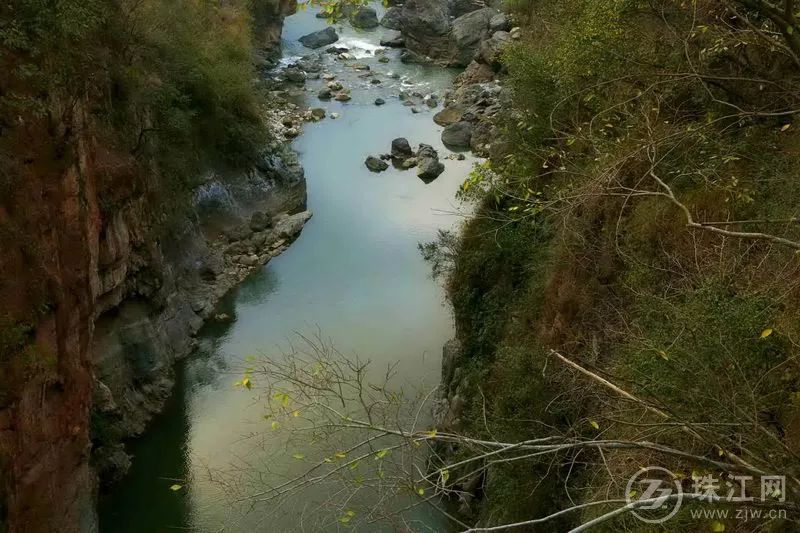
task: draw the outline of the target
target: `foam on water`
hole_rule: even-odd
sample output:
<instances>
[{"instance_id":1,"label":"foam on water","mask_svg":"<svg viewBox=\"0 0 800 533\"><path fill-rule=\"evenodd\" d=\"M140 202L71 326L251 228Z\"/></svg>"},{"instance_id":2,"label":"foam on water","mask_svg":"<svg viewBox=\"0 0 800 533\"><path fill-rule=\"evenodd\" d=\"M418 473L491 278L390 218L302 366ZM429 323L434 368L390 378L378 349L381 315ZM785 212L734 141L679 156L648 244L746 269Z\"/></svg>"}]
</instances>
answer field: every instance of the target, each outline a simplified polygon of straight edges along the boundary
<instances>
[{"instance_id":1,"label":"foam on water","mask_svg":"<svg viewBox=\"0 0 800 533\"><path fill-rule=\"evenodd\" d=\"M346 38L337 42L334 46L344 46L350 49L348 53L357 59L362 59L374 56L377 51L384 48L380 46L357 38Z\"/></svg>"},{"instance_id":2,"label":"foam on water","mask_svg":"<svg viewBox=\"0 0 800 533\"><path fill-rule=\"evenodd\" d=\"M289 56L283 57L279 60L278 65L279 67L284 68L289 66L293 64L302 59L303 56L295 55L293 56Z\"/></svg>"}]
</instances>

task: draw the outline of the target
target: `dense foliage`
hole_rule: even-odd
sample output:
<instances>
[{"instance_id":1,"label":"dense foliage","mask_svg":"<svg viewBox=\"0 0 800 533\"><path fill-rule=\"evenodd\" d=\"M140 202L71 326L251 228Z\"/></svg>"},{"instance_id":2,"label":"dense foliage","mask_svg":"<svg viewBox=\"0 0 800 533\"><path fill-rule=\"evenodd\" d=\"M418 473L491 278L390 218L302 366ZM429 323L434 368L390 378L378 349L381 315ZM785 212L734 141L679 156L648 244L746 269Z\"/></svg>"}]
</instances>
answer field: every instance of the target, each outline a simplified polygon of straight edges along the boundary
<instances>
[{"instance_id":1,"label":"dense foliage","mask_svg":"<svg viewBox=\"0 0 800 533\"><path fill-rule=\"evenodd\" d=\"M506 111L504 140L496 144L490 164L477 170L462 189L481 205L459 240L440 249L452 263L448 283L465 354L470 360L471 414L474 435L511 442L552 434L663 443L703 458L698 461L640 450L623 452L573 451L520 468L518 464L498 465L487 477L480 521L491 525L530 519L578 503L620 495L621 486L643 465L661 465L688 482L699 472L727 476L702 463L707 460L742 461L790 479L798 474L800 367L798 223L800 150L794 120L800 108L800 79L795 42L796 14L792 2L780 2L780 13L767 1L516 0L512 5L526 36L506 52L513 106ZM687 505L679 516L652 530L785 531L788 523L778 519L746 524L732 519L690 519ZM553 351L594 371L641 401L634 403L559 361ZM559 531L609 510L601 507L574 513L534 529ZM644 531L650 526L624 515L598 528Z\"/></svg>"},{"instance_id":2,"label":"dense foliage","mask_svg":"<svg viewBox=\"0 0 800 533\"><path fill-rule=\"evenodd\" d=\"M50 132L53 144L69 143L71 134L88 132L100 137L102 148L122 159L132 155L145 165L156 163L157 172L169 180L184 182L206 165L240 165L253 159L266 135L252 65L249 12L242 2L209 2L204 0L154 1L127 0L123 2L20 0L0 5L0 64L5 74L0 83L0 139L5 187L14 180L14 165L32 137ZM60 157L38 147L30 150L30 158Z\"/></svg>"}]
</instances>

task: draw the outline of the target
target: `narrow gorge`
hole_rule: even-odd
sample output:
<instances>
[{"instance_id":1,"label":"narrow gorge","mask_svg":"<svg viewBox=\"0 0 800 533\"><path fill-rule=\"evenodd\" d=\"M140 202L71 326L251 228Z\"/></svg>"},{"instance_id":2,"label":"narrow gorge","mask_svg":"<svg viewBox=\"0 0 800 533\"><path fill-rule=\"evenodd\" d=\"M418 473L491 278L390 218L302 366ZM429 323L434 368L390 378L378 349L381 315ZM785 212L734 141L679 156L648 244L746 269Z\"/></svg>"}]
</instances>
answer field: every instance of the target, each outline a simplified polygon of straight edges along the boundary
<instances>
[{"instance_id":1,"label":"narrow gorge","mask_svg":"<svg viewBox=\"0 0 800 533\"><path fill-rule=\"evenodd\" d=\"M0 6L0 300L0 533L137 533L145 531L568 531L700 531L748 533L792 531L800 521L800 315L799 219L800 17L794 0L201 0L14 0Z\"/></svg>"}]
</instances>

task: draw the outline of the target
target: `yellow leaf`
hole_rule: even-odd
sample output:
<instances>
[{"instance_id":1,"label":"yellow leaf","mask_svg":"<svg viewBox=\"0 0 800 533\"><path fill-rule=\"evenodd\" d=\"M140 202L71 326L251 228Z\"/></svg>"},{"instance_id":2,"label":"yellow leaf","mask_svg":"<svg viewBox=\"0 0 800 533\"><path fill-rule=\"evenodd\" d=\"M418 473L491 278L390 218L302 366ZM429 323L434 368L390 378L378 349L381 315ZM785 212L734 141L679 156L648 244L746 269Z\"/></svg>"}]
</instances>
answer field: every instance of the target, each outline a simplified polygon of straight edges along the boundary
<instances>
[{"instance_id":1,"label":"yellow leaf","mask_svg":"<svg viewBox=\"0 0 800 533\"><path fill-rule=\"evenodd\" d=\"M327 457L323 459L323 463L332 463L332 459Z\"/></svg>"},{"instance_id":2,"label":"yellow leaf","mask_svg":"<svg viewBox=\"0 0 800 533\"><path fill-rule=\"evenodd\" d=\"M295 453L297 454L293 454L293 458L300 460L301 460L305 458L304 454L300 453Z\"/></svg>"},{"instance_id":3,"label":"yellow leaf","mask_svg":"<svg viewBox=\"0 0 800 533\"><path fill-rule=\"evenodd\" d=\"M170 488L171 491L176 492L182 489L183 488L182 485L178 484L173 484Z\"/></svg>"},{"instance_id":4,"label":"yellow leaf","mask_svg":"<svg viewBox=\"0 0 800 533\"><path fill-rule=\"evenodd\" d=\"M760 336L761 339L766 338L773 334L773 330L772 328L768 328L764 330L763 330Z\"/></svg>"},{"instance_id":5,"label":"yellow leaf","mask_svg":"<svg viewBox=\"0 0 800 533\"><path fill-rule=\"evenodd\" d=\"M385 449L384 449L377 452L376 455L375 459L381 459L386 456L389 452L389 450Z\"/></svg>"},{"instance_id":6,"label":"yellow leaf","mask_svg":"<svg viewBox=\"0 0 800 533\"><path fill-rule=\"evenodd\" d=\"M780 130L782 132L786 131L792 126L790 125L792 124L788 123L784 125L783 125Z\"/></svg>"},{"instance_id":7,"label":"yellow leaf","mask_svg":"<svg viewBox=\"0 0 800 533\"><path fill-rule=\"evenodd\" d=\"M663 350L659 350L658 352L660 356L661 357L665 360L669 360L668 354L664 351Z\"/></svg>"},{"instance_id":8,"label":"yellow leaf","mask_svg":"<svg viewBox=\"0 0 800 533\"><path fill-rule=\"evenodd\" d=\"M590 420L589 423L595 430L599 430L600 428L599 424L595 421L594 420Z\"/></svg>"},{"instance_id":9,"label":"yellow leaf","mask_svg":"<svg viewBox=\"0 0 800 533\"><path fill-rule=\"evenodd\" d=\"M249 378L248 379L247 377L242 380L242 385L248 389L249 391L252 387L252 384Z\"/></svg>"},{"instance_id":10,"label":"yellow leaf","mask_svg":"<svg viewBox=\"0 0 800 533\"><path fill-rule=\"evenodd\" d=\"M296 418L299 417L300 413L298 410L296 410L292 412L292 416Z\"/></svg>"},{"instance_id":11,"label":"yellow leaf","mask_svg":"<svg viewBox=\"0 0 800 533\"><path fill-rule=\"evenodd\" d=\"M271 424L271 428L274 430L277 430L280 426L280 425L277 421L273 421Z\"/></svg>"},{"instance_id":12,"label":"yellow leaf","mask_svg":"<svg viewBox=\"0 0 800 533\"><path fill-rule=\"evenodd\" d=\"M441 476L443 486L445 484L446 484L449 479L450 475L449 470L445 469L441 471Z\"/></svg>"},{"instance_id":13,"label":"yellow leaf","mask_svg":"<svg viewBox=\"0 0 800 533\"><path fill-rule=\"evenodd\" d=\"M432 430L427 433L428 438L435 438L437 434L437 432L436 428L433 428Z\"/></svg>"},{"instance_id":14,"label":"yellow leaf","mask_svg":"<svg viewBox=\"0 0 800 533\"><path fill-rule=\"evenodd\" d=\"M422 496L426 493L425 492L424 488L420 487L419 489L418 487L416 491L418 495Z\"/></svg>"},{"instance_id":15,"label":"yellow leaf","mask_svg":"<svg viewBox=\"0 0 800 533\"><path fill-rule=\"evenodd\" d=\"M340 458L338 459L343 459L346 457L346 453L344 452L337 452L336 454L335 452L335 457Z\"/></svg>"},{"instance_id":16,"label":"yellow leaf","mask_svg":"<svg viewBox=\"0 0 800 533\"><path fill-rule=\"evenodd\" d=\"M725 531L725 526L722 522L718 521L714 521L711 525L711 531L717 533L721 533Z\"/></svg>"}]
</instances>

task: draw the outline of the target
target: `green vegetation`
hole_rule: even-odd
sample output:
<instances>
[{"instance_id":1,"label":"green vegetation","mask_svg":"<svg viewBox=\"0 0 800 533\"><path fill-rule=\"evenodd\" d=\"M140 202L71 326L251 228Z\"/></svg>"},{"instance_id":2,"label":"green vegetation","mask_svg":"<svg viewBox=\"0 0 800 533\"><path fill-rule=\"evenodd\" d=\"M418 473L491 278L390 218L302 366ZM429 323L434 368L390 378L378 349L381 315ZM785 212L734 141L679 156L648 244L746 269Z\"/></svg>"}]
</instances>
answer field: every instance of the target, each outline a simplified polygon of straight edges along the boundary
<instances>
[{"instance_id":1,"label":"green vegetation","mask_svg":"<svg viewBox=\"0 0 800 533\"><path fill-rule=\"evenodd\" d=\"M14 165L33 134L48 131L53 137L42 141L50 150L30 146L31 158L38 162L48 156L58 161L75 133L94 135L101 147L100 162L115 169L134 157L141 167L160 175L165 190L185 188L200 170L211 165L241 166L252 161L265 141L266 131L260 107L264 104L254 84L249 10L244 2L219 3L192 0L144 2L133 0L120 2L19 0L0 7L0 64L7 75L0 83L0 162L4 164L5 190L14 178Z\"/></svg>"},{"instance_id":2,"label":"green vegetation","mask_svg":"<svg viewBox=\"0 0 800 533\"><path fill-rule=\"evenodd\" d=\"M800 370L796 361L800 344L799 259L800 141L794 121L800 105L796 12L765 2L594 0L516 0L510 4L525 33L506 53L513 104L500 122L507 127L488 164L474 172L461 191L480 205L458 240L450 236L423 249L439 270L447 266L448 292L454 307L466 372L461 384L469 435L511 443L553 434L567 438L657 442L696 456L697 460L642 449L598 451L583 448L540 460L489 467L478 518L486 526L528 520L583 502L621 496L626 482L643 464L665 466L692 491L692 473L705 472L726 480L724 471L707 465L714 459L741 469L743 463L790 480L799 473ZM651 530L751 531L756 526L732 520L691 520L685 507L677 517ZM615 507L600 505L533 528L537 531L563 531ZM591 531L648 530L646 525L627 514L604 523ZM632 401L557 358L554 351L637 398ZM760 521L761 531L787 531L786 520ZM795 506L794 487L785 505Z\"/></svg>"}]
</instances>

